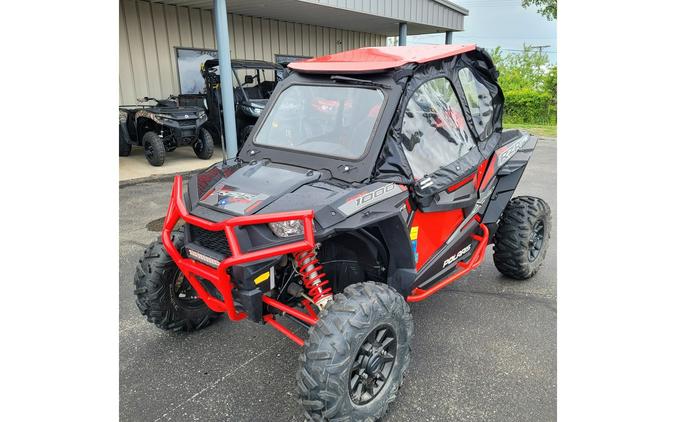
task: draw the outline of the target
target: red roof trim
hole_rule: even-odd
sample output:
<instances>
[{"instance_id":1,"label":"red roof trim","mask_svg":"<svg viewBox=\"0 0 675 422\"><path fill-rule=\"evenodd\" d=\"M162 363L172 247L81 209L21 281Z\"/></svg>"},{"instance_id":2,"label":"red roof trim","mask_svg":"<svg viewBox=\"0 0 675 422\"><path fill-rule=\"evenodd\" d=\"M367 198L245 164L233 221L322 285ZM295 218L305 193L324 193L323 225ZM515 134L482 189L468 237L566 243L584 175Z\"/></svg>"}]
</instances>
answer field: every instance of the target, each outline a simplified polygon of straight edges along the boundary
<instances>
[{"instance_id":1,"label":"red roof trim","mask_svg":"<svg viewBox=\"0 0 675 422\"><path fill-rule=\"evenodd\" d=\"M309 73L327 73L331 72L342 73L374 72L397 68L409 63L424 63L453 56L476 49L476 44L457 44L453 45L434 45L387 47L366 47L291 63L287 67L300 72Z\"/></svg>"}]
</instances>

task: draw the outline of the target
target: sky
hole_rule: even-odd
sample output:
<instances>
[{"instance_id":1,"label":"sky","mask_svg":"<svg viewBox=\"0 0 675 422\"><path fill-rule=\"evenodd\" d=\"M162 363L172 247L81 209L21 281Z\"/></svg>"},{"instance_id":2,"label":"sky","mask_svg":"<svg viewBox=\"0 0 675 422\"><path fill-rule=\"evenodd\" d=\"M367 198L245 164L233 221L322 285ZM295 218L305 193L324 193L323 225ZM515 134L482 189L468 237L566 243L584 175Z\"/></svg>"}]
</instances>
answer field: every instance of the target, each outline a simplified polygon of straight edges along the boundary
<instances>
[{"instance_id":1,"label":"sky","mask_svg":"<svg viewBox=\"0 0 675 422\"><path fill-rule=\"evenodd\" d=\"M542 49L549 54L550 62L556 63L557 38L556 33L556 21L548 21L538 14L535 7L523 8L520 0L454 0L453 2L469 10L469 16L465 17L464 23L465 31L453 33L453 43L474 43L481 47L491 50L498 46L510 50L522 50L523 44L532 45L550 45L550 47ZM445 42L444 34L429 34L429 35L408 36L408 45L419 44L441 44Z\"/></svg>"}]
</instances>

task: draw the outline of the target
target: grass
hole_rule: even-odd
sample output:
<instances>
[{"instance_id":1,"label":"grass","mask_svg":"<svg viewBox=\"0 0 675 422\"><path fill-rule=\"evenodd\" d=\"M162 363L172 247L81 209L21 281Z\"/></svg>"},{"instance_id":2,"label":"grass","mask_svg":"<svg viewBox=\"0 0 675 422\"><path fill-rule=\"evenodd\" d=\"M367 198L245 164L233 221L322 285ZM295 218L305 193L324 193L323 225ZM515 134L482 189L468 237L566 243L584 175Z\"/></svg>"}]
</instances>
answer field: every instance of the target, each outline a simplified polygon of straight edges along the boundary
<instances>
[{"instance_id":1,"label":"grass","mask_svg":"<svg viewBox=\"0 0 675 422\"><path fill-rule=\"evenodd\" d=\"M534 135L542 137L555 138L557 137L557 125L551 125L550 126L544 125L537 125L521 123L503 123L504 128L507 129L515 128L516 129L522 129L531 133Z\"/></svg>"}]
</instances>

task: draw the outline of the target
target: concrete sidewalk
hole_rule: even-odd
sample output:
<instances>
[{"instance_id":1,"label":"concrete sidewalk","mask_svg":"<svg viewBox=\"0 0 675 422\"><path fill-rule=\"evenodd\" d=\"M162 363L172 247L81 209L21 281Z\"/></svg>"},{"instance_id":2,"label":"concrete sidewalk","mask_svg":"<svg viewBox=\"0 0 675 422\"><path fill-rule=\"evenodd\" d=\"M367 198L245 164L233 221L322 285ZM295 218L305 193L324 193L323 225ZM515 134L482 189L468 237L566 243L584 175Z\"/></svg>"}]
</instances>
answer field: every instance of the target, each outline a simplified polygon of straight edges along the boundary
<instances>
[{"instance_id":1,"label":"concrete sidewalk","mask_svg":"<svg viewBox=\"0 0 675 422\"><path fill-rule=\"evenodd\" d=\"M406 380L383 421L449 421L550 422L556 419L556 141L541 140L515 194L543 197L552 207L554 227L547 256L542 268L531 280L515 281L503 277L493 265L491 246L481 266L467 276L421 303L411 304L415 327L411 362ZM157 225L149 223L164 216L170 194L171 181L137 183L120 189L119 336L120 375L120 421L302 421L302 410L296 399L295 375L298 368L299 347L272 328L245 321L233 322L223 318L204 330L188 335L161 331L141 316L134 302L133 279L135 267L146 245L158 236Z\"/></svg>"},{"instance_id":2,"label":"concrete sidewalk","mask_svg":"<svg viewBox=\"0 0 675 422\"><path fill-rule=\"evenodd\" d=\"M120 182L126 182L137 179L148 179L154 177L179 173L183 173L205 168L216 162L222 161L223 157L222 151L220 147L216 145L212 158L208 160L202 160L197 158L192 148L188 147L181 147L171 152L167 152L164 164L160 167L156 167L149 164L144 155L144 150L140 147L133 147L131 154L127 157L119 157L119 178Z\"/></svg>"}]
</instances>

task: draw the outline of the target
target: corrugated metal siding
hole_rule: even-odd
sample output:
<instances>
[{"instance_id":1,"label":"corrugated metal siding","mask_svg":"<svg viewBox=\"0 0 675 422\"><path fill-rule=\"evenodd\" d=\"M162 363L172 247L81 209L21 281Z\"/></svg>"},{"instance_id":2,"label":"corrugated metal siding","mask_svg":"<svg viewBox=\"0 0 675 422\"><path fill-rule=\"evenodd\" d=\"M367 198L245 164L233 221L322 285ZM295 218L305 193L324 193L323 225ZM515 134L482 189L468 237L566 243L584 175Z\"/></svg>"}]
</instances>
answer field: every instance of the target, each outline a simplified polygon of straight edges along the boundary
<instances>
[{"instance_id":1,"label":"corrugated metal siding","mask_svg":"<svg viewBox=\"0 0 675 422\"><path fill-rule=\"evenodd\" d=\"M299 0L304 2L317 4L381 16L408 22L414 22L433 26L448 27L458 30L463 30L464 26L464 15L459 12L433 0Z\"/></svg>"},{"instance_id":2,"label":"corrugated metal siding","mask_svg":"<svg viewBox=\"0 0 675 422\"><path fill-rule=\"evenodd\" d=\"M120 0L119 39L119 104L135 104L137 98L147 96L162 98L179 93L176 58L174 47L217 48L212 11L136 0ZM274 61L274 54L318 56L359 47L385 45L387 36L240 15L228 14L228 21L232 58Z\"/></svg>"}]
</instances>

